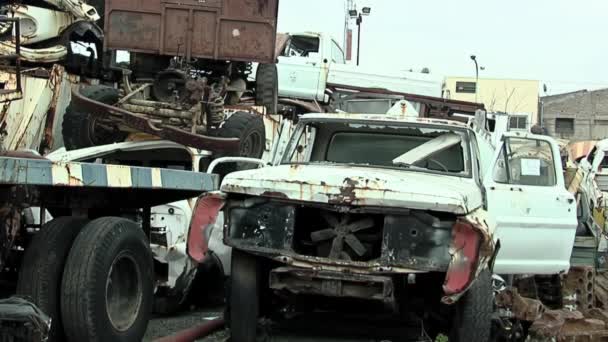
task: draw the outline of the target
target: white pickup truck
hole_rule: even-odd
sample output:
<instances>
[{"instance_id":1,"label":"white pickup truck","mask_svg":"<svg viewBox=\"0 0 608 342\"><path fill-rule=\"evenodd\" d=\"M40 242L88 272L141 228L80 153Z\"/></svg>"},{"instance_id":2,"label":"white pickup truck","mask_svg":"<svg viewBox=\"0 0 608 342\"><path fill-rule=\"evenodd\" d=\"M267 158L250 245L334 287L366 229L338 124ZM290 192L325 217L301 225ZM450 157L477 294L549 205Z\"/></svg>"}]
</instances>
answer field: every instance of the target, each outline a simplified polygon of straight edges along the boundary
<instances>
[{"instance_id":1,"label":"white pickup truck","mask_svg":"<svg viewBox=\"0 0 608 342\"><path fill-rule=\"evenodd\" d=\"M379 88L397 92L428 96L441 97L442 81L435 76L427 74L401 71L377 67L371 68L346 64L344 53L338 43L327 34L307 32L302 33L289 34L289 39L278 59L279 96L326 103L329 99L327 93L330 88L341 85L350 87L365 88Z\"/></svg>"},{"instance_id":2,"label":"white pickup truck","mask_svg":"<svg viewBox=\"0 0 608 342\"><path fill-rule=\"evenodd\" d=\"M190 255L196 259L208 250L207 236L218 211L223 208L224 241L233 248L228 321L234 341L254 341L258 317L289 311L304 312L347 300L381 303L388 313L408 312L421 319L426 327L435 327L429 334L446 333L451 341L488 341L493 308L491 272L504 275L559 274L569 269L577 222L575 197L566 190L558 145L552 138L526 133L506 132L495 146L486 127L486 114L479 111L471 125L445 120L399 117L387 115L312 114L302 116L287 144L280 147L283 135L279 138L272 166L233 173L225 177L218 193L210 193L200 198L196 205L206 210L204 223L191 227L188 242ZM300 307L295 298L308 298Z\"/></svg>"}]
</instances>

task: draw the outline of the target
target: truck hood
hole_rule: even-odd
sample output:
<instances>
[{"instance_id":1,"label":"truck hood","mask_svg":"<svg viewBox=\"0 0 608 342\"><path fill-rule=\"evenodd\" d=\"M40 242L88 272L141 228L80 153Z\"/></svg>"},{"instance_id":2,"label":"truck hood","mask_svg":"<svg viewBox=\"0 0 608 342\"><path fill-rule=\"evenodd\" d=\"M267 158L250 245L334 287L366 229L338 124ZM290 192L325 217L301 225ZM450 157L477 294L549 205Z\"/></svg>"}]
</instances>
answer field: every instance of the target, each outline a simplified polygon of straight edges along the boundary
<instances>
[{"instance_id":1,"label":"truck hood","mask_svg":"<svg viewBox=\"0 0 608 342\"><path fill-rule=\"evenodd\" d=\"M376 168L330 165L303 165L283 165L231 173L224 178L221 187L222 192L270 197L308 202L358 206L390 207L440 211L458 214L466 214L482 205L481 191L477 184L470 178L440 175L406 170L380 169Z\"/></svg>"}]
</instances>

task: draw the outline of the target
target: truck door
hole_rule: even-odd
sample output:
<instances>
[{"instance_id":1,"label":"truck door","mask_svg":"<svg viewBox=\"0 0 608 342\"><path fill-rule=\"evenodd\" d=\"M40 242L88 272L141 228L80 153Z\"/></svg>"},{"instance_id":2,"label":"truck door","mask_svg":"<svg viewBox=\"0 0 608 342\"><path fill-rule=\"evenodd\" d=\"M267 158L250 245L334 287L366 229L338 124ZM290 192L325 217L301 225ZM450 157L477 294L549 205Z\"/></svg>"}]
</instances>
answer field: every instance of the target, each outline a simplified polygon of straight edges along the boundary
<instances>
[{"instance_id":1,"label":"truck door","mask_svg":"<svg viewBox=\"0 0 608 342\"><path fill-rule=\"evenodd\" d=\"M293 97L301 99L315 100L319 89L319 83L321 75L324 72L325 66L323 62L322 51L319 37L313 36L292 36L282 55L278 57L279 63L277 63L279 84L279 95L283 97Z\"/></svg>"},{"instance_id":2,"label":"truck door","mask_svg":"<svg viewBox=\"0 0 608 342\"><path fill-rule=\"evenodd\" d=\"M575 198L565 188L559 150L554 140L548 137L514 133L505 133L495 154L494 165L488 171L484 178L487 210L496 222L496 236L500 243L500 247L495 264L494 272L500 274L553 274L565 271L569 268L577 223Z\"/></svg>"}]
</instances>

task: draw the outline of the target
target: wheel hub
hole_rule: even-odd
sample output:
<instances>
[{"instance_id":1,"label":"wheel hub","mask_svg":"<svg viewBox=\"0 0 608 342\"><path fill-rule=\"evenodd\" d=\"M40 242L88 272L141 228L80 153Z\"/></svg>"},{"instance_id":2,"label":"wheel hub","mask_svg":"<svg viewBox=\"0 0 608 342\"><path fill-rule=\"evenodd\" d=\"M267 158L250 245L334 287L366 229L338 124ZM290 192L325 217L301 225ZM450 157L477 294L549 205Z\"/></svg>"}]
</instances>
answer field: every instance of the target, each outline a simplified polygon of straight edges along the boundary
<instances>
[{"instance_id":1,"label":"wheel hub","mask_svg":"<svg viewBox=\"0 0 608 342\"><path fill-rule=\"evenodd\" d=\"M137 318L143 301L143 288L142 277L135 261L131 255L123 252L115 258L110 268L106 282L106 295L105 293L107 315L114 328L119 331L126 331L131 327Z\"/></svg>"}]
</instances>

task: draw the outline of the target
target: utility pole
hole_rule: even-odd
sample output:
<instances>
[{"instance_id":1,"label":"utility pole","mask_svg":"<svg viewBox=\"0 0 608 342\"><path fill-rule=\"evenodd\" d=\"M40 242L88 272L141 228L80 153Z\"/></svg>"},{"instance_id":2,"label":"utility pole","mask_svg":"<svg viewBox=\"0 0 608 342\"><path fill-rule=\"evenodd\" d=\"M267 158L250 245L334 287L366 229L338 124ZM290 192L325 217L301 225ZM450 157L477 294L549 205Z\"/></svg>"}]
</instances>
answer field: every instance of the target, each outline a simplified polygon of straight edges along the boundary
<instances>
[{"instance_id":1,"label":"utility pole","mask_svg":"<svg viewBox=\"0 0 608 342\"><path fill-rule=\"evenodd\" d=\"M349 11L354 8L354 5L353 0L346 0L345 3L345 9L344 28L344 32L343 47L345 50L347 49L348 41L347 42L348 36L348 32L350 28L350 18Z\"/></svg>"},{"instance_id":2,"label":"utility pole","mask_svg":"<svg viewBox=\"0 0 608 342\"><path fill-rule=\"evenodd\" d=\"M479 68L477 60L475 55L471 55L470 57L473 61L475 64L476 75L475 90L475 103L477 103L478 97L478 88L479 72Z\"/></svg>"},{"instance_id":3,"label":"utility pole","mask_svg":"<svg viewBox=\"0 0 608 342\"><path fill-rule=\"evenodd\" d=\"M361 25L363 20L363 16L367 16L370 15L371 11L371 7L363 7L361 12L359 12L354 8L348 11L351 18L356 18L356 23L358 28L357 49L357 65L359 65L360 57L361 35Z\"/></svg>"},{"instance_id":4,"label":"utility pole","mask_svg":"<svg viewBox=\"0 0 608 342\"><path fill-rule=\"evenodd\" d=\"M359 14L356 21L358 29L357 48L357 66L359 66L360 59L360 55L361 37L361 30L362 16L363 15Z\"/></svg>"}]
</instances>

